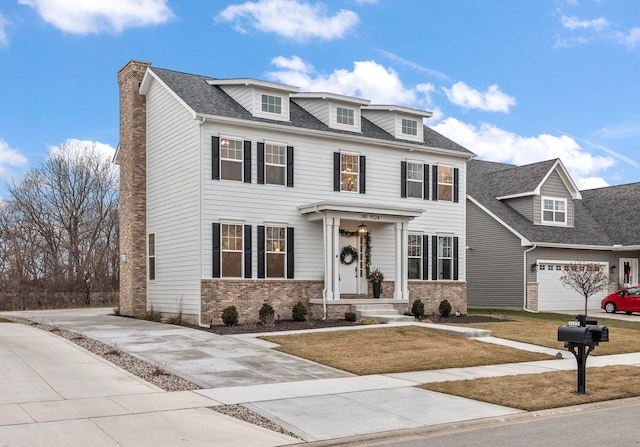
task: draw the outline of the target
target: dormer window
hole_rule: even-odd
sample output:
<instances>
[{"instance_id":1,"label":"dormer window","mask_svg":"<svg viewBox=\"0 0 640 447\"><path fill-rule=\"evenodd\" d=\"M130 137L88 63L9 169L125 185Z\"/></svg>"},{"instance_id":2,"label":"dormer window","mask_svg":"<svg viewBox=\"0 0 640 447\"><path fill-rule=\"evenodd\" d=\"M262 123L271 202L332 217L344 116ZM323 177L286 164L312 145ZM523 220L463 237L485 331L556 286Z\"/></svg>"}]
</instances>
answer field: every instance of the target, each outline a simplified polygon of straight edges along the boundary
<instances>
[{"instance_id":1,"label":"dormer window","mask_svg":"<svg viewBox=\"0 0 640 447\"><path fill-rule=\"evenodd\" d=\"M337 123L342 124L353 126L354 124L354 116L355 112L354 109L342 107L337 106L336 109L336 119Z\"/></svg>"},{"instance_id":2,"label":"dormer window","mask_svg":"<svg viewBox=\"0 0 640 447\"><path fill-rule=\"evenodd\" d=\"M264 112L278 114L282 114L282 98L278 96L271 95L265 94L261 94L261 110Z\"/></svg>"},{"instance_id":3,"label":"dormer window","mask_svg":"<svg viewBox=\"0 0 640 447\"><path fill-rule=\"evenodd\" d=\"M560 225L566 225L567 221L567 203L566 199L559 199L546 197L542 197L542 223Z\"/></svg>"},{"instance_id":4,"label":"dormer window","mask_svg":"<svg viewBox=\"0 0 640 447\"><path fill-rule=\"evenodd\" d=\"M408 135L416 136L417 134L417 121L415 120L407 119L403 118L402 121L402 128L401 130L403 134Z\"/></svg>"}]
</instances>

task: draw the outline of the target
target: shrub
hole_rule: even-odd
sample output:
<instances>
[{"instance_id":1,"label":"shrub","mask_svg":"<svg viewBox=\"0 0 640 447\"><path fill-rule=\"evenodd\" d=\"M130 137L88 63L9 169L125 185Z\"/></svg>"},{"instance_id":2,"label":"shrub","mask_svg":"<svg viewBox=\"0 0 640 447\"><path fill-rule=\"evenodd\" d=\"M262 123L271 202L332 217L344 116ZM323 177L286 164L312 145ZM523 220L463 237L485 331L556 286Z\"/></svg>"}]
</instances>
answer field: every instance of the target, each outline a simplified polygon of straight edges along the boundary
<instances>
[{"instance_id":1,"label":"shrub","mask_svg":"<svg viewBox=\"0 0 640 447\"><path fill-rule=\"evenodd\" d=\"M274 324L275 316L275 312L272 306L265 302L259 310L259 318L260 322L266 325Z\"/></svg>"},{"instance_id":2,"label":"shrub","mask_svg":"<svg viewBox=\"0 0 640 447\"><path fill-rule=\"evenodd\" d=\"M293 320L298 321L304 321L306 320L307 310L306 306L300 301L299 301L293 306L292 311L292 316Z\"/></svg>"},{"instance_id":3,"label":"shrub","mask_svg":"<svg viewBox=\"0 0 640 447\"><path fill-rule=\"evenodd\" d=\"M345 312L345 319L346 321L355 322L357 319L356 313L352 312Z\"/></svg>"},{"instance_id":4,"label":"shrub","mask_svg":"<svg viewBox=\"0 0 640 447\"><path fill-rule=\"evenodd\" d=\"M221 316L223 323L227 326L234 326L238 324L238 312L235 306L230 306L223 309L222 316Z\"/></svg>"},{"instance_id":5,"label":"shrub","mask_svg":"<svg viewBox=\"0 0 640 447\"><path fill-rule=\"evenodd\" d=\"M444 318L448 317L450 315L452 308L451 304L445 299L440 302L439 309L440 316Z\"/></svg>"},{"instance_id":6,"label":"shrub","mask_svg":"<svg viewBox=\"0 0 640 447\"><path fill-rule=\"evenodd\" d=\"M157 322L161 322L162 318L162 316L161 312L158 312L154 311L154 309L152 305L149 310L144 314L143 319L150 321Z\"/></svg>"},{"instance_id":7,"label":"shrub","mask_svg":"<svg viewBox=\"0 0 640 447\"><path fill-rule=\"evenodd\" d=\"M418 299L416 300L415 300L412 306L412 313L415 317L416 318L421 319L424 317L425 313L424 303L419 299Z\"/></svg>"}]
</instances>

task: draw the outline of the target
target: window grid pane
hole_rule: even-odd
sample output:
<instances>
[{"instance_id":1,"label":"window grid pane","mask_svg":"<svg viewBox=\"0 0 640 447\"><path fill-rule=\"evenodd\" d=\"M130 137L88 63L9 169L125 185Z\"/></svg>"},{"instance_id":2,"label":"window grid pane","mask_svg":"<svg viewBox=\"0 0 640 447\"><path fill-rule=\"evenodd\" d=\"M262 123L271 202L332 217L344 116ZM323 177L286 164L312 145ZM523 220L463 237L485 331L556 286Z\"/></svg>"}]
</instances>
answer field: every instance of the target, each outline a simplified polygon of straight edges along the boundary
<instances>
[{"instance_id":1,"label":"window grid pane","mask_svg":"<svg viewBox=\"0 0 640 447\"><path fill-rule=\"evenodd\" d=\"M266 276L269 278L284 278L285 276L286 235L286 229L283 227L266 227L265 232L265 239L267 256L266 257L267 264L266 269Z\"/></svg>"},{"instance_id":2,"label":"window grid pane","mask_svg":"<svg viewBox=\"0 0 640 447\"><path fill-rule=\"evenodd\" d=\"M350 125L354 125L354 110L349 108L337 107L336 110L336 119L337 123Z\"/></svg>"},{"instance_id":3,"label":"window grid pane","mask_svg":"<svg viewBox=\"0 0 640 447\"><path fill-rule=\"evenodd\" d=\"M413 120L406 119L402 119L402 133L408 135L417 135L417 121Z\"/></svg>"},{"instance_id":4,"label":"window grid pane","mask_svg":"<svg viewBox=\"0 0 640 447\"><path fill-rule=\"evenodd\" d=\"M282 113L282 98L276 96L263 94L261 98L262 98L262 111L271 113L280 114Z\"/></svg>"},{"instance_id":5,"label":"window grid pane","mask_svg":"<svg viewBox=\"0 0 640 447\"><path fill-rule=\"evenodd\" d=\"M273 184L284 185L286 176L286 147L282 145L265 144L265 180L267 184Z\"/></svg>"},{"instance_id":6,"label":"window grid pane","mask_svg":"<svg viewBox=\"0 0 640 447\"><path fill-rule=\"evenodd\" d=\"M444 237L438 237L438 256L437 263L438 279L442 279L449 280L453 278L452 272L453 258L453 238L449 236Z\"/></svg>"},{"instance_id":7,"label":"window grid pane","mask_svg":"<svg viewBox=\"0 0 640 447\"><path fill-rule=\"evenodd\" d=\"M359 184L358 180L359 172L359 155L341 154L341 191L358 192Z\"/></svg>"},{"instance_id":8,"label":"window grid pane","mask_svg":"<svg viewBox=\"0 0 640 447\"><path fill-rule=\"evenodd\" d=\"M223 138L220 142L220 178L226 180L242 181L243 153L243 141Z\"/></svg>"},{"instance_id":9,"label":"window grid pane","mask_svg":"<svg viewBox=\"0 0 640 447\"><path fill-rule=\"evenodd\" d=\"M241 277L242 275L243 226L232 224L221 224L221 231L222 268L221 271L222 277Z\"/></svg>"},{"instance_id":10,"label":"window grid pane","mask_svg":"<svg viewBox=\"0 0 640 447\"><path fill-rule=\"evenodd\" d=\"M407 165L407 196L415 198L423 198L423 165L418 163L412 163L408 162Z\"/></svg>"},{"instance_id":11,"label":"window grid pane","mask_svg":"<svg viewBox=\"0 0 640 447\"><path fill-rule=\"evenodd\" d=\"M453 168L449 167L444 167L438 166L438 200L447 201L453 201Z\"/></svg>"}]
</instances>

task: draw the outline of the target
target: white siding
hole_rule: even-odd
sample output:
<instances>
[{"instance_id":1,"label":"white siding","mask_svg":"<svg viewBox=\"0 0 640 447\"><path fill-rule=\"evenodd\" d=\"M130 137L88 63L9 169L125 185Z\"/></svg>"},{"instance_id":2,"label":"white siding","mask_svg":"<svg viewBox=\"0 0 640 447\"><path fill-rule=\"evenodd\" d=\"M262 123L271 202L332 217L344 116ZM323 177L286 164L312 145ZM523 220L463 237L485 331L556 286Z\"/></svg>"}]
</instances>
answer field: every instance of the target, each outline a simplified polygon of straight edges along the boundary
<instances>
[{"instance_id":1,"label":"white siding","mask_svg":"<svg viewBox=\"0 0 640 447\"><path fill-rule=\"evenodd\" d=\"M289 99L289 94L285 92L254 88L253 91L253 99L254 103L252 112L254 116L259 117L282 121L289 121L290 119L289 106L290 108ZM262 94L281 98L281 114L262 112Z\"/></svg>"},{"instance_id":2,"label":"white siding","mask_svg":"<svg viewBox=\"0 0 640 447\"><path fill-rule=\"evenodd\" d=\"M222 85L220 88L246 109L253 114L254 103L253 105L253 89L245 86Z\"/></svg>"},{"instance_id":3,"label":"white siding","mask_svg":"<svg viewBox=\"0 0 640 447\"><path fill-rule=\"evenodd\" d=\"M200 209L199 131L197 121L158 83L153 82L147 97L147 234L155 232L156 248L156 279L148 282L148 299L155 312L178 312L181 305L183 313L197 315L200 307L200 261L199 257L200 239L199 223Z\"/></svg>"},{"instance_id":4,"label":"white siding","mask_svg":"<svg viewBox=\"0 0 640 447\"><path fill-rule=\"evenodd\" d=\"M396 136L396 114L391 112L386 111L368 110L363 110L362 113L363 116L368 119L376 125L392 135Z\"/></svg>"},{"instance_id":5,"label":"white siding","mask_svg":"<svg viewBox=\"0 0 640 447\"><path fill-rule=\"evenodd\" d=\"M329 116L329 103L326 101L321 99L299 98L295 98L294 102L295 102L303 108L308 112L328 126L330 125Z\"/></svg>"},{"instance_id":6,"label":"white siding","mask_svg":"<svg viewBox=\"0 0 640 447\"><path fill-rule=\"evenodd\" d=\"M411 231L419 231L429 235L447 232L459 237L459 280L465 280L465 199L466 167L464 159L432 154L410 153L411 159L430 164L445 164L459 168L459 203L426 200L400 197L400 162L409 156L409 151L396 149L392 143L387 147L371 146L354 142L342 142L329 135L321 139L312 135L290 134L273 130L258 130L251 127L205 123L202 134L203 158L202 168L203 188L203 278L212 278L212 223L224 219L240 219L242 223L252 225L254 259L257 249L256 226L268 221L283 222L295 228L295 279L322 279L324 273L322 223L318 221L310 222L298 210L297 206L327 200L358 204L364 203L424 208L426 213L412 221L409 226ZM238 135L252 142L252 183L211 180L211 136L219 133ZM264 140L282 141L295 148L295 187L256 184L256 142ZM366 194L333 192L333 153L338 151L354 152L366 156ZM380 266L389 280L393 279L395 241L393 225L367 222L372 232L372 266ZM253 277L257 274L254 260Z\"/></svg>"}]
</instances>

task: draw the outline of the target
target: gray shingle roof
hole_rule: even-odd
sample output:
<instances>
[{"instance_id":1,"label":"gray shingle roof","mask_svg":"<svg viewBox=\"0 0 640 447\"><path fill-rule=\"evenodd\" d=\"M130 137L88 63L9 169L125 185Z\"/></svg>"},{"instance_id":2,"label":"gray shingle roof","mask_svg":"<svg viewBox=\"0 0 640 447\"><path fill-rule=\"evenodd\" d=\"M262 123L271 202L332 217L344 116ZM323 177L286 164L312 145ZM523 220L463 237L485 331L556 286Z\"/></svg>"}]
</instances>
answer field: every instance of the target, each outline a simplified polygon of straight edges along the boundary
<instances>
[{"instance_id":1,"label":"gray shingle roof","mask_svg":"<svg viewBox=\"0 0 640 447\"><path fill-rule=\"evenodd\" d=\"M248 111L223 91L220 87L211 85L206 82L213 78L154 67L150 67L150 69L193 110L198 114L226 117L253 121L274 123L286 127L292 127L323 131L340 134L355 134L375 139L407 143L408 141L397 139L362 116L361 120L361 134L337 129L332 129L297 104L294 100L290 100L290 122L284 122L255 117ZM465 148L424 125L424 143L410 143L427 147L443 149L459 153L462 156L470 157L474 154Z\"/></svg>"},{"instance_id":2,"label":"gray shingle roof","mask_svg":"<svg viewBox=\"0 0 640 447\"><path fill-rule=\"evenodd\" d=\"M582 191L582 200L574 200L574 227L559 227L534 224L504 202L495 198L503 195L529 192L538 185L557 160L551 160L535 164L517 167L513 165L476 160L470 160L467 166L467 194L531 242L585 245L610 246L616 244L631 245L640 244L640 220L636 216L640 215L640 183Z\"/></svg>"}]
</instances>

